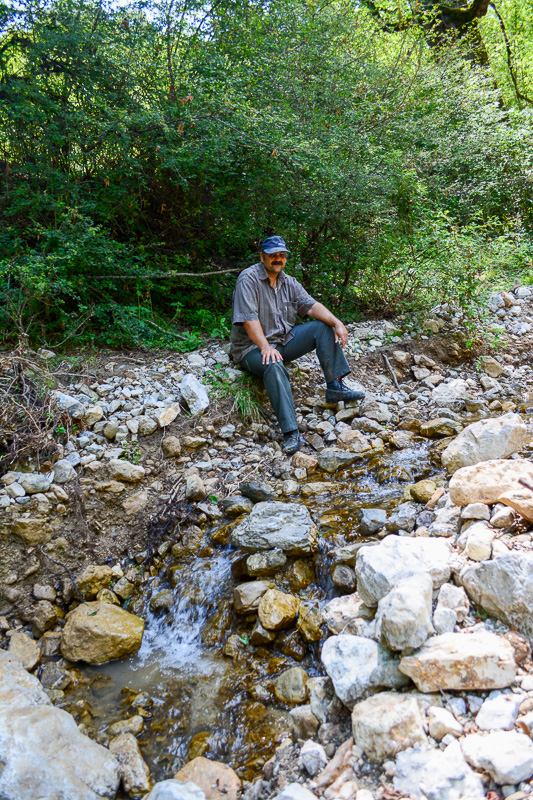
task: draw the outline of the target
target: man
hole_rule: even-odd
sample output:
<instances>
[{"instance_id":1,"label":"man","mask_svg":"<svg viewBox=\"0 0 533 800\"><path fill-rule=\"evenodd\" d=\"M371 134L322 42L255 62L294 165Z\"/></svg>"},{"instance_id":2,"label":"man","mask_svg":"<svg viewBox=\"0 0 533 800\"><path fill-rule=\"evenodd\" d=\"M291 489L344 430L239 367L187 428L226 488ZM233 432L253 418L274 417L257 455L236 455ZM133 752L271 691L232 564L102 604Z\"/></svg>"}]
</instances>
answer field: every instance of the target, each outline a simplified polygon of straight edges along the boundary
<instances>
[{"instance_id":1,"label":"man","mask_svg":"<svg viewBox=\"0 0 533 800\"><path fill-rule=\"evenodd\" d=\"M301 444L288 373L283 361L289 362L316 349L326 382L326 401L332 403L360 400L365 392L354 391L343 385L342 378L351 371L341 348L347 344L348 335L344 324L323 305L312 298L298 281L284 272L288 250L284 240L279 236L271 236L263 241L260 253L260 262L242 271L238 277L233 298L231 349L233 360L254 375L261 377L284 436L282 451L289 456L299 449ZM309 317L314 321L294 327L298 317Z\"/></svg>"}]
</instances>

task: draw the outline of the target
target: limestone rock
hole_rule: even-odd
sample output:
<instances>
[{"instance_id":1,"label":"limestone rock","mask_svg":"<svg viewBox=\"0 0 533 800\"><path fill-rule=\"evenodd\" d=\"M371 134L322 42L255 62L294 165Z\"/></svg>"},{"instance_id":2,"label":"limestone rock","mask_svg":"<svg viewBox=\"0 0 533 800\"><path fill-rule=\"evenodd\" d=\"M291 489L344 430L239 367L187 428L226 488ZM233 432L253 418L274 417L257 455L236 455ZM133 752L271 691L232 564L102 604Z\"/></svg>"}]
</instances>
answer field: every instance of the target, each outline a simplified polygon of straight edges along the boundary
<instances>
[{"instance_id":1,"label":"limestone rock","mask_svg":"<svg viewBox=\"0 0 533 800\"><path fill-rule=\"evenodd\" d=\"M321 611L315 607L300 606L297 624L297 629L304 640L308 642L314 642L319 641L323 634L324 620Z\"/></svg>"},{"instance_id":2,"label":"limestone rock","mask_svg":"<svg viewBox=\"0 0 533 800\"><path fill-rule=\"evenodd\" d=\"M417 743L422 745L428 742L423 726L423 722L418 703L413 696L387 692L383 692L356 704L352 713L352 727L354 742L361 747L371 761L380 761L394 756L399 752L413 746Z\"/></svg>"},{"instance_id":3,"label":"limestone rock","mask_svg":"<svg viewBox=\"0 0 533 800\"><path fill-rule=\"evenodd\" d=\"M312 712L310 705L301 705L291 710L289 713L293 735L295 739L308 739L313 737L317 732L319 725L319 721Z\"/></svg>"},{"instance_id":4,"label":"limestone rock","mask_svg":"<svg viewBox=\"0 0 533 800\"><path fill-rule=\"evenodd\" d=\"M185 494L187 500L194 501L200 501L206 497L207 493L205 486L201 478L195 474L187 475L186 481Z\"/></svg>"},{"instance_id":5,"label":"limestone rock","mask_svg":"<svg viewBox=\"0 0 533 800\"><path fill-rule=\"evenodd\" d=\"M321 450L318 456L318 463L320 468L327 472L333 473L339 468L348 466L356 461L361 459L362 455L359 453L351 452L332 447Z\"/></svg>"},{"instance_id":6,"label":"limestone rock","mask_svg":"<svg viewBox=\"0 0 533 800\"><path fill-rule=\"evenodd\" d=\"M158 426L156 421L150 417L145 415L141 415L136 418L139 424L138 433L142 436L146 436L152 434L156 430Z\"/></svg>"},{"instance_id":7,"label":"limestone rock","mask_svg":"<svg viewBox=\"0 0 533 800\"><path fill-rule=\"evenodd\" d=\"M449 504L440 509L436 512L436 516L433 522L428 526L428 536L433 537L443 537L447 538L456 537L459 532L461 524L461 509L455 505Z\"/></svg>"},{"instance_id":8,"label":"limestone rock","mask_svg":"<svg viewBox=\"0 0 533 800\"><path fill-rule=\"evenodd\" d=\"M66 459L59 459L54 465L54 482L61 485L70 481L77 477L76 471L70 462Z\"/></svg>"},{"instance_id":9,"label":"limestone rock","mask_svg":"<svg viewBox=\"0 0 533 800\"><path fill-rule=\"evenodd\" d=\"M134 716L111 724L107 731L109 735L115 737L123 734L130 733L137 736L143 730L144 724L143 716L135 715Z\"/></svg>"},{"instance_id":10,"label":"limestone rock","mask_svg":"<svg viewBox=\"0 0 533 800\"><path fill-rule=\"evenodd\" d=\"M491 505L498 502L501 495L523 488L518 482L520 477L533 484L533 463L526 459L514 459L512 460L490 460L471 466L464 467L455 472L449 483L450 499L455 505L462 506L478 502L485 503Z\"/></svg>"},{"instance_id":11,"label":"limestone rock","mask_svg":"<svg viewBox=\"0 0 533 800\"><path fill-rule=\"evenodd\" d=\"M180 412L180 407L178 403L172 405L157 409L154 415L154 418L161 429L165 427L174 421Z\"/></svg>"},{"instance_id":12,"label":"limestone rock","mask_svg":"<svg viewBox=\"0 0 533 800\"><path fill-rule=\"evenodd\" d=\"M351 429L343 432L338 438L338 445L343 449L353 453L363 453L371 449L372 447L370 440L359 431Z\"/></svg>"},{"instance_id":13,"label":"limestone rock","mask_svg":"<svg viewBox=\"0 0 533 800\"><path fill-rule=\"evenodd\" d=\"M328 759L324 747L316 741L309 740L304 743L300 752L300 759L303 766L311 777L315 776L326 766Z\"/></svg>"},{"instance_id":14,"label":"limestone rock","mask_svg":"<svg viewBox=\"0 0 533 800\"><path fill-rule=\"evenodd\" d=\"M357 592L353 594L341 597L334 598L322 608L322 615L330 631L337 634L345 632L350 632L350 624L353 620L360 619L371 619L374 611L364 604Z\"/></svg>"},{"instance_id":15,"label":"limestone rock","mask_svg":"<svg viewBox=\"0 0 533 800\"><path fill-rule=\"evenodd\" d=\"M295 468L305 468L308 474L312 473L317 469L318 465L318 460L316 457L309 454L299 451L293 455L291 464ZM263 499L268 499L266 498L260 498Z\"/></svg>"},{"instance_id":16,"label":"limestone rock","mask_svg":"<svg viewBox=\"0 0 533 800\"><path fill-rule=\"evenodd\" d=\"M491 515L489 506L482 503L473 503L463 507L461 514L461 520L483 520L488 521Z\"/></svg>"},{"instance_id":17,"label":"limestone rock","mask_svg":"<svg viewBox=\"0 0 533 800\"><path fill-rule=\"evenodd\" d=\"M309 554L317 548L317 530L306 507L300 504L275 502L268 503L264 502L255 505L248 517L236 527L232 533L232 541L234 545L248 551L254 552L279 548L290 555Z\"/></svg>"},{"instance_id":18,"label":"limestone rock","mask_svg":"<svg viewBox=\"0 0 533 800\"><path fill-rule=\"evenodd\" d=\"M396 532L402 530L410 532L414 529L416 517L418 512L417 506L413 503L409 502L404 502L397 507L385 523L385 528L392 532Z\"/></svg>"},{"instance_id":19,"label":"limestone rock","mask_svg":"<svg viewBox=\"0 0 533 800\"><path fill-rule=\"evenodd\" d=\"M502 459L522 449L526 445L527 431L526 425L518 414L507 414L501 417L485 419L468 425L448 446L442 454L442 464L453 474L460 468L496 459Z\"/></svg>"},{"instance_id":20,"label":"limestone rock","mask_svg":"<svg viewBox=\"0 0 533 800\"><path fill-rule=\"evenodd\" d=\"M316 795L307 788L299 783L294 782L286 785L272 800L316 800Z\"/></svg>"},{"instance_id":21,"label":"limestone rock","mask_svg":"<svg viewBox=\"0 0 533 800\"><path fill-rule=\"evenodd\" d=\"M277 699L281 702L300 705L306 701L307 697L307 691L306 686L308 679L307 673L301 667L294 667L285 671L272 681L272 688Z\"/></svg>"},{"instance_id":22,"label":"limestone rock","mask_svg":"<svg viewBox=\"0 0 533 800\"><path fill-rule=\"evenodd\" d=\"M430 736L438 741L442 740L447 734L456 737L462 736L463 732L462 726L451 712L447 709L437 706L433 706L428 709L428 723Z\"/></svg>"},{"instance_id":23,"label":"limestone rock","mask_svg":"<svg viewBox=\"0 0 533 800\"><path fill-rule=\"evenodd\" d=\"M364 535L370 535L375 533L380 530L384 526L387 519L387 513L385 510L378 508L362 508L358 514L359 528L360 533Z\"/></svg>"},{"instance_id":24,"label":"limestone rock","mask_svg":"<svg viewBox=\"0 0 533 800\"><path fill-rule=\"evenodd\" d=\"M274 550L252 554L247 559L246 566L248 574L253 577L258 576L272 575L280 569L287 562L287 558L281 549L275 549Z\"/></svg>"},{"instance_id":25,"label":"limestone rock","mask_svg":"<svg viewBox=\"0 0 533 800\"><path fill-rule=\"evenodd\" d=\"M184 782L180 780L169 779L156 783L149 794L145 796L144 800L206 800L206 795L197 784L190 782Z\"/></svg>"},{"instance_id":26,"label":"limestone rock","mask_svg":"<svg viewBox=\"0 0 533 800\"><path fill-rule=\"evenodd\" d=\"M299 600L294 596L281 592L276 589L268 589L266 593L261 598L258 609L258 614L261 624L268 630L278 630L288 627L297 616L299 605Z\"/></svg>"},{"instance_id":27,"label":"limestone rock","mask_svg":"<svg viewBox=\"0 0 533 800\"><path fill-rule=\"evenodd\" d=\"M229 516L237 517L245 513L249 513L253 507L252 501L248 498L238 495L233 495L227 498L226 498L219 503L220 508Z\"/></svg>"},{"instance_id":28,"label":"limestone rock","mask_svg":"<svg viewBox=\"0 0 533 800\"><path fill-rule=\"evenodd\" d=\"M433 583L428 573L421 573L407 578L401 581L384 597L379 601L376 617L376 636L380 638L382 643L391 650L402 651L409 648L414 649L420 647L433 632L432 620L432 599Z\"/></svg>"},{"instance_id":29,"label":"limestone rock","mask_svg":"<svg viewBox=\"0 0 533 800\"><path fill-rule=\"evenodd\" d=\"M174 777L175 780L192 783L198 786L205 796L206 800L237 800L241 790L241 781L232 768L225 764L202 757L197 757L188 762Z\"/></svg>"},{"instance_id":30,"label":"limestone rock","mask_svg":"<svg viewBox=\"0 0 533 800\"><path fill-rule=\"evenodd\" d=\"M401 658L400 671L412 679L421 692L434 692L442 690L471 690L478 691L509 686L517 673L512 646L506 640L494 634L486 632L468 634L451 632L430 638L416 654Z\"/></svg>"},{"instance_id":31,"label":"limestone rock","mask_svg":"<svg viewBox=\"0 0 533 800\"><path fill-rule=\"evenodd\" d=\"M175 436L165 436L162 440L161 444L163 451L165 458L176 457L181 455L181 444L179 438Z\"/></svg>"},{"instance_id":32,"label":"limestone rock","mask_svg":"<svg viewBox=\"0 0 533 800\"><path fill-rule=\"evenodd\" d=\"M112 800L116 794L119 782L118 762L109 751L82 734L70 714L52 705L38 679L26 672L20 663L7 653L1 653L0 658L0 760L2 767L0 778L0 796L14 800L39 797L57 800Z\"/></svg>"},{"instance_id":33,"label":"limestone rock","mask_svg":"<svg viewBox=\"0 0 533 800\"><path fill-rule=\"evenodd\" d=\"M480 777L474 773L464 759L458 742L451 742L444 751L433 749L409 749L399 753L396 759L396 767L393 783L394 788L404 796L417 800L473 800L484 800L485 792Z\"/></svg>"},{"instance_id":34,"label":"limestone rock","mask_svg":"<svg viewBox=\"0 0 533 800\"><path fill-rule=\"evenodd\" d=\"M447 383L440 383L432 392L431 398L438 406L445 407L450 407L458 401L465 401L468 397L469 387L465 380L461 379L453 379Z\"/></svg>"},{"instance_id":35,"label":"limestone rock","mask_svg":"<svg viewBox=\"0 0 533 800\"><path fill-rule=\"evenodd\" d=\"M510 693L494 692L483 703L476 717L476 724L479 730L513 730L521 703L523 698L519 695Z\"/></svg>"},{"instance_id":36,"label":"limestone rock","mask_svg":"<svg viewBox=\"0 0 533 800\"><path fill-rule=\"evenodd\" d=\"M19 478L18 482L26 492L28 494L44 493L48 491L52 483L52 478L38 473L22 473Z\"/></svg>"},{"instance_id":37,"label":"limestone rock","mask_svg":"<svg viewBox=\"0 0 533 800\"><path fill-rule=\"evenodd\" d=\"M135 482L141 481L145 474L143 466L131 464L130 462L119 459L111 459L109 462L109 470L111 478L118 481Z\"/></svg>"},{"instance_id":38,"label":"limestone rock","mask_svg":"<svg viewBox=\"0 0 533 800\"><path fill-rule=\"evenodd\" d=\"M9 640L9 653L15 656L21 663L25 669L32 670L39 663L41 655L41 650L33 639L23 632L19 631L15 631L11 636Z\"/></svg>"},{"instance_id":39,"label":"limestone rock","mask_svg":"<svg viewBox=\"0 0 533 800\"><path fill-rule=\"evenodd\" d=\"M341 634L327 639L322 649L321 659L327 673L333 682L336 694L344 704L350 707L370 689L381 687L396 688L406 685L408 681L398 670L398 662L383 648L371 639L345 634Z\"/></svg>"},{"instance_id":40,"label":"limestone rock","mask_svg":"<svg viewBox=\"0 0 533 800\"><path fill-rule=\"evenodd\" d=\"M462 751L468 762L477 769L481 769L487 771L498 785L515 784L527 780L533 775L533 743L527 735L513 731L499 731L484 735L477 733L466 736L462 743Z\"/></svg>"},{"instance_id":41,"label":"limestone rock","mask_svg":"<svg viewBox=\"0 0 533 800\"><path fill-rule=\"evenodd\" d=\"M414 484L410 488L410 494L414 501L425 504L430 500L437 488L433 480L421 480Z\"/></svg>"},{"instance_id":42,"label":"limestone rock","mask_svg":"<svg viewBox=\"0 0 533 800\"><path fill-rule=\"evenodd\" d=\"M495 536L495 531L484 521L476 521L466 530L466 544L464 550L464 555L475 561L484 561L490 559L492 551L492 542Z\"/></svg>"},{"instance_id":43,"label":"limestone rock","mask_svg":"<svg viewBox=\"0 0 533 800\"><path fill-rule=\"evenodd\" d=\"M249 499L254 503L265 502L275 499L276 497L270 485L266 483L259 483L251 481L247 481L239 484L239 490L242 496ZM303 453L297 452L293 458L293 465L295 456L303 456ZM313 457L308 456L311 460L316 461Z\"/></svg>"},{"instance_id":44,"label":"limestone rock","mask_svg":"<svg viewBox=\"0 0 533 800\"><path fill-rule=\"evenodd\" d=\"M508 506L513 509L525 519L533 523L533 494L530 490L524 489L504 493L500 496L498 502Z\"/></svg>"},{"instance_id":45,"label":"limestone rock","mask_svg":"<svg viewBox=\"0 0 533 800\"><path fill-rule=\"evenodd\" d=\"M473 602L485 609L491 615L520 630L529 640L533 643L533 554L518 551L501 556L495 559L464 568L460 574L459 579Z\"/></svg>"},{"instance_id":46,"label":"limestone rock","mask_svg":"<svg viewBox=\"0 0 533 800\"><path fill-rule=\"evenodd\" d=\"M206 389L194 375L190 374L186 374L181 384L180 388L181 394L188 406L191 414L195 416L204 412L209 406L209 397Z\"/></svg>"},{"instance_id":47,"label":"limestone rock","mask_svg":"<svg viewBox=\"0 0 533 800\"><path fill-rule=\"evenodd\" d=\"M440 417L428 421L421 424L420 429L420 435L430 439L452 436L458 434L461 430L462 427L460 423L446 418L440 418Z\"/></svg>"},{"instance_id":48,"label":"limestone rock","mask_svg":"<svg viewBox=\"0 0 533 800\"><path fill-rule=\"evenodd\" d=\"M68 614L66 624L63 630L61 646L62 655L72 661L81 660L91 664L99 664L109 660L130 655L138 650L141 644L145 621L133 614L128 613L118 606L98 601L82 604Z\"/></svg>"},{"instance_id":49,"label":"limestone rock","mask_svg":"<svg viewBox=\"0 0 533 800\"><path fill-rule=\"evenodd\" d=\"M447 581L450 575L450 568L449 564L451 547L450 543L445 539L412 538L389 535L376 546L364 546L357 552L356 569L359 593L366 605L373 606L403 579L419 573L428 573L432 579L434 589Z\"/></svg>"},{"instance_id":50,"label":"limestone rock","mask_svg":"<svg viewBox=\"0 0 533 800\"><path fill-rule=\"evenodd\" d=\"M238 614L243 614L257 611L261 599L268 590L275 587L274 583L267 581L251 581L238 585L234 590L233 601L235 609Z\"/></svg>"},{"instance_id":51,"label":"limestone rock","mask_svg":"<svg viewBox=\"0 0 533 800\"><path fill-rule=\"evenodd\" d=\"M77 580L77 585L80 592L86 599L94 598L101 589L108 587L114 576L113 570L107 565L90 565L86 567L81 575Z\"/></svg>"},{"instance_id":52,"label":"limestone rock","mask_svg":"<svg viewBox=\"0 0 533 800\"><path fill-rule=\"evenodd\" d=\"M119 764L119 768L124 789L127 793L138 794L149 792L152 785L149 769L143 758L136 738L130 733L124 733L111 740L109 744L109 750L116 758Z\"/></svg>"},{"instance_id":53,"label":"limestone rock","mask_svg":"<svg viewBox=\"0 0 533 800\"><path fill-rule=\"evenodd\" d=\"M131 495L122 502L122 508L128 516L131 516L138 513L143 510L148 502L149 496L147 491L143 490Z\"/></svg>"},{"instance_id":54,"label":"limestone rock","mask_svg":"<svg viewBox=\"0 0 533 800\"><path fill-rule=\"evenodd\" d=\"M505 369L493 356L483 356L482 365L483 371L487 373L491 377L498 378L505 373Z\"/></svg>"}]
</instances>

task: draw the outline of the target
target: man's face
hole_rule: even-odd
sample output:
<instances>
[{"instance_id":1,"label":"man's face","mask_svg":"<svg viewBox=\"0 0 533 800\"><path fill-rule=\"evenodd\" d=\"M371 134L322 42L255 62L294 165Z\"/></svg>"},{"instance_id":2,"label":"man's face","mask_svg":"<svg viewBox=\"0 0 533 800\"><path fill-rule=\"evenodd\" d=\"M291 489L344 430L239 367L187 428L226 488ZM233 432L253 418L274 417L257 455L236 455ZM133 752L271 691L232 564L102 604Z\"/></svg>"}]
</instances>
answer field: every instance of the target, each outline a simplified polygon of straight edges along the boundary
<instances>
[{"instance_id":1,"label":"man's face","mask_svg":"<svg viewBox=\"0 0 533 800\"><path fill-rule=\"evenodd\" d=\"M271 274L278 275L284 268L286 264L287 255L286 251L280 251L275 253L269 254L261 251L260 256L261 260L267 272Z\"/></svg>"}]
</instances>

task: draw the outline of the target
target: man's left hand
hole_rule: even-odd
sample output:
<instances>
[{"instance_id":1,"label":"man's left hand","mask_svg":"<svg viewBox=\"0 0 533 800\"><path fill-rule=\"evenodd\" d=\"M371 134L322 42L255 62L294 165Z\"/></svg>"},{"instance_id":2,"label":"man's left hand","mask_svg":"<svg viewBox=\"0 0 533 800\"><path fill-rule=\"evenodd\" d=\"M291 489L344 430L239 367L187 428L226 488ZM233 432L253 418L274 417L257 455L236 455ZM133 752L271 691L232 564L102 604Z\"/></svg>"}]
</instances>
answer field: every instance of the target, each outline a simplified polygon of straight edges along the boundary
<instances>
[{"instance_id":1,"label":"man's left hand","mask_svg":"<svg viewBox=\"0 0 533 800\"><path fill-rule=\"evenodd\" d=\"M339 320L337 320L334 327L335 343L339 343L343 347L347 344L348 338L348 333L346 328L343 323Z\"/></svg>"}]
</instances>

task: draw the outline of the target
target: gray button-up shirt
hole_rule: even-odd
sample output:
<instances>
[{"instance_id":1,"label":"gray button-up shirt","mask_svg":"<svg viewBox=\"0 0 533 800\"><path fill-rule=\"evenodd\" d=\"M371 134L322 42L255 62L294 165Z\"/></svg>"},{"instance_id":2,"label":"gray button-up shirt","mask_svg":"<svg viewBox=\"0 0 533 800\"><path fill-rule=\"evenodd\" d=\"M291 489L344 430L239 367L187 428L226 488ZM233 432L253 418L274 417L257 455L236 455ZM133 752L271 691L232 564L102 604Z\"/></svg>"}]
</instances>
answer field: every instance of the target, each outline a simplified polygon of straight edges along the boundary
<instances>
[{"instance_id":1,"label":"gray button-up shirt","mask_svg":"<svg viewBox=\"0 0 533 800\"><path fill-rule=\"evenodd\" d=\"M259 262L241 272L238 277L233 297L233 307L231 341L231 354L236 364L251 350L256 347L247 334L242 323L256 320L260 322L266 338L271 345L286 344L293 336L292 331L298 316L304 317L316 302L296 279L288 275L283 270L278 276L276 290L271 286L269 277L263 264Z\"/></svg>"}]
</instances>

